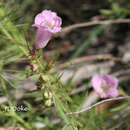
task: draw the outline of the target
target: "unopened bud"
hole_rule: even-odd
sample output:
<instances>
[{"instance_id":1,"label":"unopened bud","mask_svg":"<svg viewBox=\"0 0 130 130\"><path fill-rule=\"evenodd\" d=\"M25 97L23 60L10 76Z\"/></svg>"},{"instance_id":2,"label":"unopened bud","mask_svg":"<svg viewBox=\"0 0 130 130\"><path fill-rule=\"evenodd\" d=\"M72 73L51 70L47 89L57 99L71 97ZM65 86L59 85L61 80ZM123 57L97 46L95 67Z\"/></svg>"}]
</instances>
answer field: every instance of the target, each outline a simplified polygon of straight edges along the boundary
<instances>
[{"instance_id":1,"label":"unopened bud","mask_svg":"<svg viewBox=\"0 0 130 130\"><path fill-rule=\"evenodd\" d=\"M44 95L44 97L48 99L52 98L52 96L53 96L51 92L45 92Z\"/></svg>"},{"instance_id":2,"label":"unopened bud","mask_svg":"<svg viewBox=\"0 0 130 130\"><path fill-rule=\"evenodd\" d=\"M35 71L38 69L38 65L36 64L31 64L32 70Z\"/></svg>"},{"instance_id":3,"label":"unopened bud","mask_svg":"<svg viewBox=\"0 0 130 130\"><path fill-rule=\"evenodd\" d=\"M46 106L50 107L52 104L52 100L50 99L48 99L45 103Z\"/></svg>"},{"instance_id":4,"label":"unopened bud","mask_svg":"<svg viewBox=\"0 0 130 130\"><path fill-rule=\"evenodd\" d=\"M49 79L48 75L41 75L41 79L45 82L48 82L49 80Z\"/></svg>"}]
</instances>

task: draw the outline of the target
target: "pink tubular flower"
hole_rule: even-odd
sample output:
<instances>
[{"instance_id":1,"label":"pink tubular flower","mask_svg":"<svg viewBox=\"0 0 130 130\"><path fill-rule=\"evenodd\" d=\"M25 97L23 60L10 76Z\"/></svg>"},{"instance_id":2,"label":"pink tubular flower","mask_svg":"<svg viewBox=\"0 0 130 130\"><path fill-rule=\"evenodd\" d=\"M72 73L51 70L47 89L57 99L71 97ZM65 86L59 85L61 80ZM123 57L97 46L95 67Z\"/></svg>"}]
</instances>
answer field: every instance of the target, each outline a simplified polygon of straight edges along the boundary
<instances>
[{"instance_id":1,"label":"pink tubular flower","mask_svg":"<svg viewBox=\"0 0 130 130\"><path fill-rule=\"evenodd\" d=\"M91 81L92 85L92 86L96 92L100 95L101 98L113 97L117 97L118 95L118 88L117 90L118 83L118 79L114 77L112 77L108 75L104 75L106 74L102 75L95 75L93 76Z\"/></svg>"},{"instance_id":2,"label":"pink tubular flower","mask_svg":"<svg viewBox=\"0 0 130 130\"><path fill-rule=\"evenodd\" d=\"M44 48L47 44L51 38L52 34L53 34L60 31L61 29L61 27L62 21L60 17L58 17L56 13L49 10L45 10L43 11L37 15L36 15L35 19L35 23L31 26L34 26L38 28L35 40L35 49Z\"/></svg>"}]
</instances>

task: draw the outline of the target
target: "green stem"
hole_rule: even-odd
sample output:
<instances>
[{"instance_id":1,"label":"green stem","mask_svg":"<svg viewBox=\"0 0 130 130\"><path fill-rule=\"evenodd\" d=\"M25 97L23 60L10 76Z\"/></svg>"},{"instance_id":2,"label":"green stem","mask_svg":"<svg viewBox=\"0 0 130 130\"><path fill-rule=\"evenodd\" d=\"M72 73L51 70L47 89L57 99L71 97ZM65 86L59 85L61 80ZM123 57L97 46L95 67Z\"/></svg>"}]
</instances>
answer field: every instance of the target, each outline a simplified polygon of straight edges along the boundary
<instances>
[{"instance_id":1,"label":"green stem","mask_svg":"<svg viewBox=\"0 0 130 130\"><path fill-rule=\"evenodd\" d=\"M55 105L57 108L59 112L61 117L68 126L69 124L69 130L74 130L73 127L70 122L68 118L65 114L63 110L62 109L62 103L55 94L55 98L54 96L55 100Z\"/></svg>"}]
</instances>

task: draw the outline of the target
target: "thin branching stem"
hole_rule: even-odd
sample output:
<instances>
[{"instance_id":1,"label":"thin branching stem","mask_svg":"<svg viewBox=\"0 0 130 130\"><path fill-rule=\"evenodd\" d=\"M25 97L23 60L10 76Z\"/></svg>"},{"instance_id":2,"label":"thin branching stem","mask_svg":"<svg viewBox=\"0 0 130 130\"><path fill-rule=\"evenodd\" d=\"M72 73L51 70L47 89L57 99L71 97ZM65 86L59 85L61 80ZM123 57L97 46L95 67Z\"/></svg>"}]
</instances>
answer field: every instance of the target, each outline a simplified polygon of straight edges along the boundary
<instances>
[{"instance_id":1,"label":"thin branching stem","mask_svg":"<svg viewBox=\"0 0 130 130\"><path fill-rule=\"evenodd\" d=\"M101 101L91 106L85 108L81 110L74 112L67 113L68 115L71 114L77 114L88 111L89 110L96 106L98 106L98 105L103 103L106 102L115 100L128 99L130 98L130 96L124 96L122 97L117 97L104 100Z\"/></svg>"}]
</instances>

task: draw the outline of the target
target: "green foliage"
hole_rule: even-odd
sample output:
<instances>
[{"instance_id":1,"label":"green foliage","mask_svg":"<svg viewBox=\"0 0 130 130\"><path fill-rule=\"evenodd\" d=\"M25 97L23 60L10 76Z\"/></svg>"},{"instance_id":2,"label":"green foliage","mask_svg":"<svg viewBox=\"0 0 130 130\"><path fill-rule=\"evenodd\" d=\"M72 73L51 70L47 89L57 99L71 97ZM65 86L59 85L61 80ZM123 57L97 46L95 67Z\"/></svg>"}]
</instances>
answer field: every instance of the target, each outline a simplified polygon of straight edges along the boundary
<instances>
[{"instance_id":1,"label":"green foliage","mask_svg":"<svg viewBox=\"0 0 130 130\"><path fill-rule=\"evenodd\" d=\"M102 14L103 13L105 15L112 17L121 18L126 16L130 14L130 5L128 1L127 0L125 1L121 0L117 1L113 0L109 0L110 6L110 8L108 9L102 9L100 10Z\"/></svg>"},{"instance_id":2,"label":"green foliage","mask_svg":"<svg viewBox=\"0 0 130 130\"><path fill-rule=\"evenodd\" d=\"M84 129L92 130L96 128L98 130L105 130L104 125L103 115L101 112L99 117L99 114L96 114L93 110L89 112L88 111L88 115L86 120L87 124L87 127Z\"/></svg>"}]
</instances>

